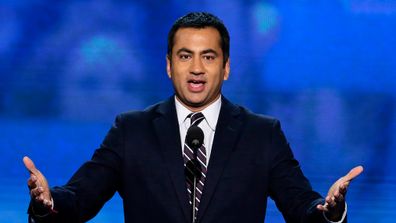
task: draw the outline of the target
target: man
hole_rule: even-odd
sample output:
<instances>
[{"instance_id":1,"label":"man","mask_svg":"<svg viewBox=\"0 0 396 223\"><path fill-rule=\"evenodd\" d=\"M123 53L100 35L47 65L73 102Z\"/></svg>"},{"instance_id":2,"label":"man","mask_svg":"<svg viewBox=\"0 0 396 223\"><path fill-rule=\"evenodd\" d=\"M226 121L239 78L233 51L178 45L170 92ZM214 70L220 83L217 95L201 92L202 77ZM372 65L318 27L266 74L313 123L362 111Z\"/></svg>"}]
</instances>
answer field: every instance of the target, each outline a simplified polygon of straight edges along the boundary
<instances>
[{"instance_id":1,"label":"man","mask_svg":"<svg viewBox=\"0 0 396 223\"><path fill-rule=\"evenodd\" d=\"M32 199L29 211L31 221L42 222L84 222L95 216L104 204L117 190L123 199L125 222L200 222L204 223L241 222L263 222L265 216L267 197L273 198L287 222L346 222L345 194L350 181L362 172L362 167L356 167L332 185L325 200L313 190L301 171L298 163L294 158L277 120L250 112L244 108L233 104L220 94L223 81L228 79L230 70L229 47L229 34L223 23L216 17L207 13L190 13L176 20L168 35L167 72L173 83L176 95L143 111L130 112L119 115L100 147L89 161L80 168L65 186L50 189L45 178L28 157L23 158L25 165L30 172L28 183ZM184 142L191 126L197 126L204 131L204 143L199 147L198 155L190 150L189 145ZM192 187L186 166L190 159L198 159L199 163L195 164L200 173L197 187ZM196 205L196 214L193 219L191 203Z\"/></svg>"}]
</instances>

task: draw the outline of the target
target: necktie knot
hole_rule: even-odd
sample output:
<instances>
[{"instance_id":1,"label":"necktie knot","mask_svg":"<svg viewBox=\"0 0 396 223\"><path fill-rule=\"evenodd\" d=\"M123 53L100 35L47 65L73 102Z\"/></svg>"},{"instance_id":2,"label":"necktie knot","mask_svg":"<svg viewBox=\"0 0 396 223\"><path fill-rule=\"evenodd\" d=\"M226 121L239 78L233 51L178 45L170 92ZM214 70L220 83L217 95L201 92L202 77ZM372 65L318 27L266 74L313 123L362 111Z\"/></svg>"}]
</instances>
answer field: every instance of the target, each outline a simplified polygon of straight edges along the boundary
<instances>
[{"instance_id":1,"label":"necktie knot","mask_svg":"<svg viewBox=\"0 0 396 223\"><path fill-rule=\"evenodd\" d=\"M188 118L189 117L190 118L191 126L195 125L195 126L199 125L200 122L205 118L203 114L200 112L196 113L193 113L189 114Z\"/></svg>"}]
</instances>

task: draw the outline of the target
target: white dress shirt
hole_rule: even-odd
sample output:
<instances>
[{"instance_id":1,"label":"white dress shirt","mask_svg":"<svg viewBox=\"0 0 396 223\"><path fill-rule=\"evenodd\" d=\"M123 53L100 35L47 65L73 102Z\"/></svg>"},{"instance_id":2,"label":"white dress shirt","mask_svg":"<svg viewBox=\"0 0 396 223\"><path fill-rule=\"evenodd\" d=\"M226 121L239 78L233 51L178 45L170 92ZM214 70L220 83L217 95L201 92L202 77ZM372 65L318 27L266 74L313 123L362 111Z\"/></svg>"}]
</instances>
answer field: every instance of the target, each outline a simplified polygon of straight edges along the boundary
<instances>
[{"instance_id":1,"label":"white dress shirt","mask_svg":"<svg viewBox=\"0 0 396 223\"><path fill-rule=\"evenodd\" d=\"M199 111L204 115L205 119L200 122L198 126L203 130L204 134L204 145L206 149L206 165L208 166L212 149L213 139L214 139L215 131L219 115L221 106L221 96L219 98L203 110ZM183 155L184 143L188 128L190 127L190 118L186 117L193 112L187 108L177 100L175 95L175 103L177 115L179 125L181 144L181 152Z\"/></svg>"}]
</instances>

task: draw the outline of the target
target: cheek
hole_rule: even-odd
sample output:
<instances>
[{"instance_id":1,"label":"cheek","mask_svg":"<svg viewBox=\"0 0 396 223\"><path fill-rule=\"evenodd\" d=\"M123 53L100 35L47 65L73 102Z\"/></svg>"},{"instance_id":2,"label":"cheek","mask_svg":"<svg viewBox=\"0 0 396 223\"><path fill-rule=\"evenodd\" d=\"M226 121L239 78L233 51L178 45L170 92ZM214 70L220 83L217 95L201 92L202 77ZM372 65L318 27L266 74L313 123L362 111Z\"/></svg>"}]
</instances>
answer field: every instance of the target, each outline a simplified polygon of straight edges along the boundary
<instances>
[{"instance_id":1,"label":"cheek","mask_svg":"<svg viewBox=\"0 0 396 223\"><path fill-rule=\"evenodd\" d=\"M217 75L213 80L212 85L213 83L213 86L217 88L221 87L222 83L224 79L224 76L222 75Z\"/></svg>"},{"instance_id":2,"label":"cheek","mask_svg":"<svg viewBox=\"0 0 396 223\"><path fill-rule=\"evenodd\" d=\"M178 89L182 88L183 84L182 77L181 79L178 75L174 75L173 73L172 77L172 81L174 86Z\"/></svg>"}]
</instances>

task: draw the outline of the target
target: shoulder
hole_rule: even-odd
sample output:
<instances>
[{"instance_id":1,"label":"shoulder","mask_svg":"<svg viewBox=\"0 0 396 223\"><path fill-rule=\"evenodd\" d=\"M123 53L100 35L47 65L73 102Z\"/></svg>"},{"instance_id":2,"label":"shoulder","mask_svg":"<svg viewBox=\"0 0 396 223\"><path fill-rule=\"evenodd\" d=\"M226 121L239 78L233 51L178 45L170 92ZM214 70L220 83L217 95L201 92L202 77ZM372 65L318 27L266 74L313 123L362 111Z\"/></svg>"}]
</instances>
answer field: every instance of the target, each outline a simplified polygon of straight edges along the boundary
<instances>
[{"instance_id":1,"label":"shoulder","mask_svg":"<svg viewBox=\"0 0 396 223\"><path fill-rule=\"evenodd\" d=\"M232 114L232 115L237 117L240 121L244 122L247 124L255 124L267 126L271 126L275 125L280 122L275 118L271 116L253 112L249 109L243 106L234 103L229 100L225 97L223 97L222 103L222 108L224 112Z\"/></svg>"},{"instance_id":2,"label":"shoulder","mask_svg":"<svg viewBox=\"0 0 396 223\"><path fill-rule=\"evenodd\" d=\"M142 110L132 110L123 112L116 115L115 119L113 123L112 127L116 129L120 129L122 131L132 131L143 130L152 126L152 122L155 118L159 116L160 114L161 107L165 106L167 102L163 101L152 105Z\"/></svg>"},{"instance_id":3,"label":"shoulder","mask_svg":"<svg viewBox=\"0 0 396 223\"><path fill-rule=\"evenodd\" d=\"M170 103L169 99L167 100L158 102L158 103L151 105L148 107L142 110L132 110L124 112L121 113L116 116L116 120L124 122L137 121L144 121L151 120L156 117L157 117L163 107L171 106Z\"/></svg>"},{"instance_id":4,"label":"shoulder","mask_svg":"<svg viewBox=\"0 0 396 223\"><path fill-rule=\"evenodd\" d=\"M260 127L263 128L263 127L268 128L273 128L277 126L280 126L280 121L276 118L272 116L264 114L258 113L256 113L243 106L237 105L235 105L239 110L242 117L246 124L250 126Z\"/></svg>"}]
</instances>

